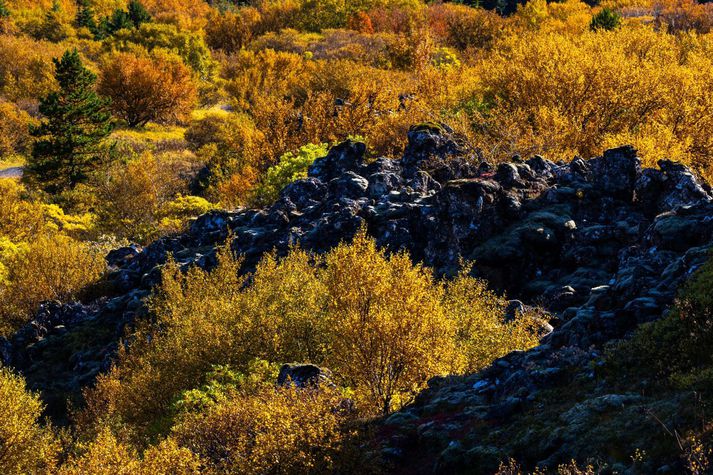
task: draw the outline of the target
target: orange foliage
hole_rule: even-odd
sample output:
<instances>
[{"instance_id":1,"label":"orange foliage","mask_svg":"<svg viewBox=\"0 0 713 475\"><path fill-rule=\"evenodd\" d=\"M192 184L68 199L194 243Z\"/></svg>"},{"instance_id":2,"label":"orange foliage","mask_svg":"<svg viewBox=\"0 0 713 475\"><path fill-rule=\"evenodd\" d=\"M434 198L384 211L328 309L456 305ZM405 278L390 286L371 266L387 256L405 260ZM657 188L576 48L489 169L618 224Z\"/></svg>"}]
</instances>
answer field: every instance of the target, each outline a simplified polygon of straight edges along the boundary
<instances>
[{"instance_id":1,"label":"orange foliage","mask_svg":"<svg viewBox=\"0 0 713 475\"><path fill-rule=\"evenodd\" d=\"M669 33L673 33L692 30L704 34L710 32L713 27L713 3L700 3L695 0L656 0L653 6L653 12L655 20L655 25L659 28L667 30Z\"/></svg>"},{"instance_id":2,"label":"orange foliage","mask_svg":"<svg viewBox=\"0 0 713 475\"><path fill-rule=\"evenodd\" d=\"M363 33L374 33L374 28L370 16L364 12L357 12L349 18L347 26L350 29Z\"/></svg>"},{"instance_id":3,"label":"orange foliage","mask_svg":"<svg viewBox=\"0 0 713 475\"><path fill-rule=\"evenodd\" d=\"M207 3L202 0L141 0L145 7L157 21L172 23L182 28L193 30L198 30L205 26L211 9Z\"/></svg>"},{"instance_id":4,"label":"orange foliage","mask_svg":"<svg viewBox=\"0 0 713 475\"><path fill-rule=\"evenodd\" d=\"M98 87L100 93L112 99L111 107L115 114L127 121L130 127L142 126L150 121L173 123L187 119L197 100L197 90L190 71L179 58L168 55L139 56L129 53L115 53L103 66Z\"/></svg>"}]
</instances>

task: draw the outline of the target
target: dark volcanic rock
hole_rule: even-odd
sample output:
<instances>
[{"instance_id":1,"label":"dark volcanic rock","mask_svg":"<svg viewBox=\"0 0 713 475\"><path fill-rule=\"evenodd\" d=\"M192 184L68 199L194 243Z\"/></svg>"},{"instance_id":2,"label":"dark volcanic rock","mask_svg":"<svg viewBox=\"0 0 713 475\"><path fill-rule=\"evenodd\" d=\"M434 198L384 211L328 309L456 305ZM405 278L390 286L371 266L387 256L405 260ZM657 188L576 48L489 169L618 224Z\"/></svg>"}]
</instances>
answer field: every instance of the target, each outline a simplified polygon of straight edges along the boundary
<instances>
[{"instance_id":1,"label":"dark volcanic rock","mask_svg":"<svg viewBox=\"0 0 713 475\"><path fill-rule=\"evenodd\" d=\"M330 385L332 376L330 371L311 364L284 364L281 368L277 380L277 384L281 386L292 384L298 387L318 386L323 384Z\"/></svg>"},{"instance_id":2,"label":"dark volcanic rock","mask_svg":"<svg viewBox=\"0 0 713 475\"><path fill-rule=\"evenodd\" d=\"M713 242L713 203L709 188L684 166L663 160L659 169L642 169L633 147L620 147L591 160L577 158L568 164L555 164L539 156L493 167L482 161L444 126L426 124L410 129L408 145L401 160L382 158L365 165L365 144L349 141L334 147L310 167L308 178L289 184L270 208L262 210L213 211L197 219L187 233L158 240L145 248L131 247L114 251L107 257L111 270L107 280L112 293L89 304L47 304L35 319L8 341L0 341L0 357L25 373L31 388L43 391L49 401L60 395L75 394L108 366L126 327L143 314L143 300L160 278L160 269L170 253L183 268L196 265L209 269L215 262L216 246L232 235L231 247L245 257L245 271L252 269L266 251L285 254L293 243L320 253L352 237L363 224L379 245L393 251L404 249L416 260L434 268L437 275L454 275L462 258L475 260L474 274L487 278L494 288L526 303L543 303L555 314L554 329L537 349L510 354L481 373L426 390L406 412L406 419L421 420L433 409L436 400L459 411L455 430L475 419L499 423L526 409L538 392L589 374L607 341L627 336L638 324L658 317L673 300L676 289L706 258L706 250ZM450 447L439 422L415 431L425 450L439 453L438 467L450 471L458 460L490 465L493 453L489 446L472 449ZM92 342L90 348L73 346L85 336ZM402 453L396 443L387 453ZM293 381L304 378L290 369ZM560 442L552 439L549 450Z\"/></svg>"}]
</instances>

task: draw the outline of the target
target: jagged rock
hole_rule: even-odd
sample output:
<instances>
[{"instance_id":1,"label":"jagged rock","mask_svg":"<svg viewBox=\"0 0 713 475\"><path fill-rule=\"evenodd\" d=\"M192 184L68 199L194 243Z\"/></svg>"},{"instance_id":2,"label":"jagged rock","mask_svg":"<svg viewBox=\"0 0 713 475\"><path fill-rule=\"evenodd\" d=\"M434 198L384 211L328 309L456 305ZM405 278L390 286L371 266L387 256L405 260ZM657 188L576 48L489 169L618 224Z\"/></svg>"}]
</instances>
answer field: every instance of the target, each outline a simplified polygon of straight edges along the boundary
<instances>
[{"instance_id":1,"label":"jagged rock","mask_svg":"<svg viewBox=\"0 0 713 475\"><path fill-rule=\"evenodd\" d=\"M640 160L636 155L636 150L630 146L625 146L614 149L607 150L602 157L596 158L589 161L589 166L594 186L603 193L609 195L625 200L630 200L633 196L634 185L640 173Z\"/></svg>"},{"instance_id":2,"label":"jagged rock","mask_svg":"<svg viewBox=\"0 0 713 475\"><path fill-rule=\"evenodd\" d=\"M0 337L0 366L8 366L12 364L12 356L13 350L12 345L5 337Z\"/></svg>"},{"instance_id":3,"label":"jagged rock","mask_svg":"<svg viewBox=\"0 0 713 475\"><path fill-rule=\"evenodd\" d=\"M46 305L30 323L0 346L2 357L24 373L30 386L49 395L54 392L76 393L109 365L125 329L145 313L143 301L160 279L161 269L170 253L183 269L196 265L210 269L215 263L216 247L232 235L231 248L244 257L244 271L251 271L265 253L274 250L282 256L297 242L304 249L321 253L352 237L363 224L380 245L392 251L405 250L440 276L455 274L462 258L474 261L473 273L488 280L492 288L526 304L544 304L555 316L539 348L507 355L477 375L455 377L430 385L404 413L409 426L421 427L421 434L405 434L405 438L425 436L416 452L444 452L441 467L451 466L449 460L482 460L479 444L448 449L451 433L471 430L476 421L488 420L496 433L497 422L529 410L537 395L554 387L592 380L592 369L601 359L601 350L608 342L626 337L638 324L657 318L673 301L677 289L705 260L713 239L713 200L710 189L687 168L668 161L659 162L659 169L642 169L633 147L623 147L605 152L602 157L554 163L538 156L495 167L483 161L444 125L424 124L409 130L408 145L401 159L380 158L365 165L365 144L349 141L334 147L310 167L307 178L288 185L274 204L263 210L214 211L195 220L187 233L163 238L144 248L128 247L109 254L108 294L84 304ZM567 431L553 431L548 440L524 444L535 462L539 450L555 453ZM319 368L309 366L286 367L294 382L323 377ZM56 362L56 356L87 335L93 335L92 348ZM386 443L383 450L393 459L409 456L409 450ZM37 369L52 361L52 379ZM436 425L422 419L444 415Z\"/></svg>"},{"instance_id":4,"label":"jagged rock","mask_svg":"<svg viewBox=\"0 0 713 475\"><path fill-rule=\"evenodd\" d=\"M110 251L105 258L108 266L113 267L124 267L140 254L142 248L135 244Z\"/></svg>"},{"instance_id":5,"label":"jagged rock","mask_svg":"<svg viewBox=\"0 0 713 475\"><path fill-rule=\"evenodd\" d=\"M332 375L330 371L311 364L302 364L295 363L291 364L284 364L281 368L277 380L277 384L281 386L293 384L297 387L306 387L324 385L332 385L331 381Z\"/></svg>"},{"instance_id":6,"label":"jagged rock","mask_svg":"<svg viewBox=\"0 0 713 475\"><path fill-rule=\"evenodd\" d=\"M364 143L349 140L333 147L325 157L319 158L309 167L308 176L316 178L323 182L327 182L342 175L344 173L358 171L362 165L364 155L366 151L366 147Z\"/></svg>"}]
</instances>

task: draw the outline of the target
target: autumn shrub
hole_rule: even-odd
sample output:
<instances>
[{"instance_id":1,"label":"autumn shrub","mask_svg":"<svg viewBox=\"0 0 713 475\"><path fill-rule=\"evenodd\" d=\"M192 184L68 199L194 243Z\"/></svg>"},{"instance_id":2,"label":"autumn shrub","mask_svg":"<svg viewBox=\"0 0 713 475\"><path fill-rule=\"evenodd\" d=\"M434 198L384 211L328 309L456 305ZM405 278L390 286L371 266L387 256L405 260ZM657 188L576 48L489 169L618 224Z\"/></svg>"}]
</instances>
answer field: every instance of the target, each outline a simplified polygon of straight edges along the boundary
<instances>
[{"instance_id":1,"label":"autumn shrub","mask_svg":"<svg viewBox=\"0 0 713 475\"><path fill-rule=\"evenodd\" d=\"M197 99L197 90L190 70L181 62L180 58L167 55L139 56L129 53L117 53L107 60L102 69L97 91L113 100L110 106L116 116L125 120L130 127L140 127L151 121L163 123L172 123L184 121L189 117Z\"/></svg>"},{"instance_id":2,"label":"autumn shrub","mask_svg":"<svg viewBox=\"0 0 713 475\"><path fill-rule=\"evenodd\" d=\"M112 37L104 41L106 48L110 50L129 51L136 51L137 45L151 52L155 50L167 50L176 54L202 79L210 78L214 73L216 65L202 35L189 31L182 30L173 25L155 23L142 23L138 28L118 30Z\"/></svg>"},{"instance_id":3,"label":"autumn shrub","mask_svg":"<svg viewBox=\"0 0 713 475\"><path fill-rule=\"evenodd\" d=\"M198 184L212 200L221 201L227 206L247 203L258 180L258 170L267 168L274 145L269 146L266 137L256 126L253 120L246 114L212 114L193 122L185 132L185 138L206 164L208 172Z\"/></svg>"},{"instance_id":4,"label":"autumn shrub","mask_svg":"<svg viewBox=\"0 0 713 475\"><path fill-rule=\"evenodd\" d=\"M143 0L141 1L157 22L173 24L182 30L197 31L205 26L211 10L209 6L206 2L199 0Z\"/></svg>"},{"instance_id":5,"label":"autumn shrub","mask_svg":"<svg viewBox=\"0 0 713 475\"><path fill-rule=\"evenodd\" d=\"M691 0L661 0L654 2L653 9L654 22L657 27L670 33L693 31L703 34L708 33L713 29L713 4L706 2L699 2Z\"/></svg>"},{"instance_id":6,"label":"autumn shrub","mask_svg":"<svg viewBox=\"0 0 713 475\"><path fill-rule=\"evenodd\" d=\"M96 186L98 227L103 230L116 236L146 243L161 235L180 230L188 220L211 208L211 205L202 198L183 196L188 194L188 180L181 175L189 174L193 164L171 154L157 155L147 152L123 164L116 164Z\"/></svg>"},{"instance_id":7,"label":"autumn shrub","mask_svg":"<svg viewBox=\"0 0 713 475\"><path fill-rule=\"evenodd\" d=\"M213 13L205 27L206 42L211 49L216 50L221 50L227 53L233 53L238 51L249 44L257 33L262 18L259 11L254 8L249 7L242 8L235 12L229 10L219 13Z\"/></svg>"},{"instance_id":8,"label":"autumn shrub","mask_svg":"<svg viewBox=\"0 0 713 475\"><path fill-rule=\"evenodd\" d=\"M37 40L45 40L57 43L68 39L75 36L76 34L71 21L73 17L64 10L59 2L55 2L50 8L45 11L43 16L34 21L30 21L21 27L24 31Z\"/></svg>"},{"instance_id":9,"label":"autumn shrub","mask_svg":"<svg viewBox=\"0 0 713 475\"><path fill-rule=\"evenodd\" d=\"M51 473L58 460L60 447L50 426L43 426L40 419L43 408L43 404L37 395L28 391L22 377L0 366L0 472L7 474L40 474Z\"/></svg>"},{"instance_id":10,"label":"autumn shrub","mask_svg":"<svg viewBox=\"0 0 713 475\"><path fill-rule=\"evenodd\" d=\"M38 99L45 95L56 87L52 58L61 56L63 50L60 46L44 41L35 41L29 38L21 36L0 35L0 93L6 100L15 101L25 98Z\"/></svg>"},{"instance_id":11,"label":"autumn shrub","mask_svg":"<svg viewBox=\"0 0 713 475\"><path fill-rule=\"evenodd\" d=\"M371 18L366 12L360 11L353 14L349 18L347 22L347 26L349 29L368 34L374 33L374 30Z\"/></svg>"},{"instance_id":12,"label":"autumn shrub","mask_svg":"<svg viewBox=\"0 0 713 475\"><path fill-rule=\"evenodd\" d=\"M29 152L32 140L29 133L29 125L36 125L36 121L24 111L20 109L13 103L0 100L0 160L15 155L22 155Z\"/></svg>"},{"instance_id":13,"label":"autumn shrub","mask_svg":"<svg viewBox=\"0 0 713 475\"><path fill-rule=\"evenodd\" d=\"M449 365L454 363L455 349L454 344L455 322L447 317L440 303L442 291L433 281L433 275L419 266L413 266L407 254L397 254L388 258L376 249L375 243L360 234L351 246L339 246L326 257L327 268L324 279L330 294L326 312L328 324L331 329L331 348L326 363L345 379L350 386L354 387L371 407L377 408L386 414L414 396L430 376L460 369Z\"/></svg>"},{"instance_id":14,"label":"autumn shrub","mask_svg":"<svg viewBox=\"0 0 713 475\"><path fill-rule=\"evenodd\" d=\"M89 245L60 234L36 236L22 251L14 255L5 263L7 274L5 282L0 284L0 295L2 295L2 307L0 307L0 332L7 333L19 324L24 323L40 303L47 300L57 300L64 301L76 299L83 288L97 280L102 274L105 268L105 262L100 252Z\"/></svg>"},{"instance_id":15,"label":"autumn shrub","mask_svg":"<svg viewBox=\"0 0 713 475\"><path fill-rule=\"evenodd\" d=\"M66 214L59 206L52 204L48 205L34 198L23 185L12 179L0 179L0 235L14 242L28 242L42 234L60 232L78 237L91 230L92 222L92 214L74 215Z\"/></svg>"},{"instance_id":16,"label":"autumn shrub","mask_svg":"<svg viewBox=\"0 0 713 475\"><path fill-rule=\"evenodd\" d=\"M309 79L315 66L300 55L284 52L277 52L269 50L254 51L242 51L229 57L223 66L221 75L226 82L225 89L230 95L238 110L251 111L254 107L255 103L266 98L294 98L299 101L305 98L309 89Z\"/></svg>"},{"instance_id":17,"label":"autumn shrub","mask_svg":"<svg viewBox=\"0 0 713 475\"><path fill-rule=\"evenodd\" d=\"M142 324L128 352L120 351L119 363L106 375L100 376L96 388L86 392L88 407L84 415L85 427L107 420L116 427L129 426L141 436L167 432L173 424L175 401L188 391L202 385L217 365L228 365L241 372L256 358L273 362L308 361L331 368L338 385L350 387L361 413L389 412L411 400L431 376L480 368L491 360L512 350L532 346L538 338L528 315L511 323L503 322L503 300L486 290L484 283L463 275L452 284L439 283L427 269L413 265L405 253L388 256L361 232L351 244L342 244L321 258L295 248L283 260L269 254L261 261L246 287L247 278L237 276L241 263L227 249L220 252L218 266L210 273L195 267L183 274L176 264L169 264L163 273L161 288L152 303L157 325Z\"/></svg>"},{"instance_id":18,"label":"autumn shrub","mask_svg":"<svg viewBox=\"0 0 713 475\"><path fill-rule=\"evenodd\" d=\"M139 456L134 447L114 436L108 428L103 428L94 439L77 447L79 453L71 456L58 470L57 475L199 475L201 465L196 455L189 450L181 447L172 439L167 439L150 447Z\"/></svg>"},{"instance_id":19,"label":"autumn shrub","mask_svg":"<svg viewBox=\"0 0 713 475\"><path fill-rule=\"evenodd\" d=\"M376 2L366 11L372 21L372 25L375 31L380 32L389 32L403 34L410 34L418 30L425 20L425 6L423 2L416 0L406 0L400 1L386 1Z\"/></svg>"},{"instance_id":20,"label":"autumn shrub","mask_svg":"<svg viewBox=\"0 0 713 475\"><path fill-rule=\"evenodd\" d=\"M238 473L253 474L276 473L306 474L311 473L327 473L333 470L335 458L343 438L341 426L345 416L339 410L343 399L337 391L327 388L316 390L291 387L283 388L266 387L255 394L234 393L202 412L183 415L173 430L174 436L181 444L200 456L203 462L217 473Z\"/></svg>"},{"instance_id":21,"label":"autumn shrub","mask_svg":"<svg viewBox=\"0 0 713 475\"><path fill-rule=\"evenodd\" d=\"M507 38L497 51L482 67L483 101L491 105L475 114L474 126L479 132L474 140L500 157L540 152L555 158L570 158L576 154L591 157L602 152L604 142L631 134L638 135L647 130L658 130L657 137L646 138L657 141L660 155L665 155L671 140L663 131L667 130L682 143L688 143L684 161L695 163L700 152L709 150L710 141L699 132L710 129L711 123L699 107L711 98L699 92L711 74L708 60L698 54L709 48L702 43L688 45L689 52L683 62L679 61L680 51L676 39L645 28L633 30L621 29L614 32L584 33L576 37L559 34L534 34L527 40ZM650 164L662 157L649 158ZM547 69L548 74L535 73Z\"/></svg>"},{"instance_id":22,"label":"autumn shrub","mask_svg":"<svg viewBox=\"0 0 713 475\"><path fill-rule=\"evenodd\" d=\"M299 29L310 31L319 31L332 28L341 28L345 27L349 18L350 14L349 2L342 0L302 0L297 20Z\"/></svg>"},{"instance_id":23,"label":"autumn shrub","mask_svg":"<svg viewBox=\"0 0 713 475\"><path fill-rule=\"evenodd\" d=\"M479 9L451 3L433 4L427 11L430 29L434 34L448 45L463 50L470 48L479 48L490 47L495 39L503 35L504 19L492 11Z\"/></svg>"}]
</instances>

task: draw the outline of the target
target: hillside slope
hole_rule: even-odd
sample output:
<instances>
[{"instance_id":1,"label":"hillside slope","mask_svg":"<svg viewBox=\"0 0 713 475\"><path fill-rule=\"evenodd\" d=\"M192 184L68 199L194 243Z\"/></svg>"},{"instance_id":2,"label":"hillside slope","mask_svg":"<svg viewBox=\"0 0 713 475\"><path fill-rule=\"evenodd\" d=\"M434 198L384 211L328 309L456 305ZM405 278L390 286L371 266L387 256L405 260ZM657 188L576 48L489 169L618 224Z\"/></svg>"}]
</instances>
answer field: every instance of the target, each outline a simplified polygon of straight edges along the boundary
<instances>
[{"instance_id":1,"label":"hillside slope","mask_svg":"<svg viewBox=\"0 0 713 475\"><path fill-rule=\"evenodd\" d=\"M594 446L588 441L601 439L601 447L612 447L611 460L627 459L638 440L611 443L615 430L591 434L610 409L623 410L632 422L645 404L635 392L617 393L599 383L596 371L607 343L628 336L638 325L659 318L672 303L678 287L705 262L713 237L713 194L684 166L661 160L659 169L643 169L631 146L609 150L601 157L556 164L538 156L493 166L482 161L445 127L427 124L412 128L404 155L398 160L382 158L366 163L363 143L343 142L311 166L308 178L290 184L269 209L211 212L197 219L186 234L164 238L144 248L133 246L114 251L106 257L112 272L79 303L48 303L10 340L0 340L0 358L23 373L32 389L40 390L57 421L65 416L65 397L78 398L79 391L110 366L120 339L136 320L146 315L144 300L160 277L160 268L170 253L181 266L214 266L217 246L230 238L232 248L245 257L245 271L252 269L263 254L274 249L282 255L294 244L320 253L353 236L363 224L380 245L394 251L404 249L444 277L456 273L462 259L475 261L474 272L513 299L511 312L526 304L540 304L552 313L552 330L535 349L506 356L478 375L435 380L414 405L386 420L380 436L383 452L399 466L415 471L487 473L510 454L519 454L524 462L555 464L589 456ZM568 407L547 406L550 396L558 391L582 396ZM654 419L643 417L640 426L658 430ZM556 425L543 424L543 418L558 417ZM671 402L672 415L683 402ZM538 413L531 421L524 415Z\"/></svg>"}]
</instances>

